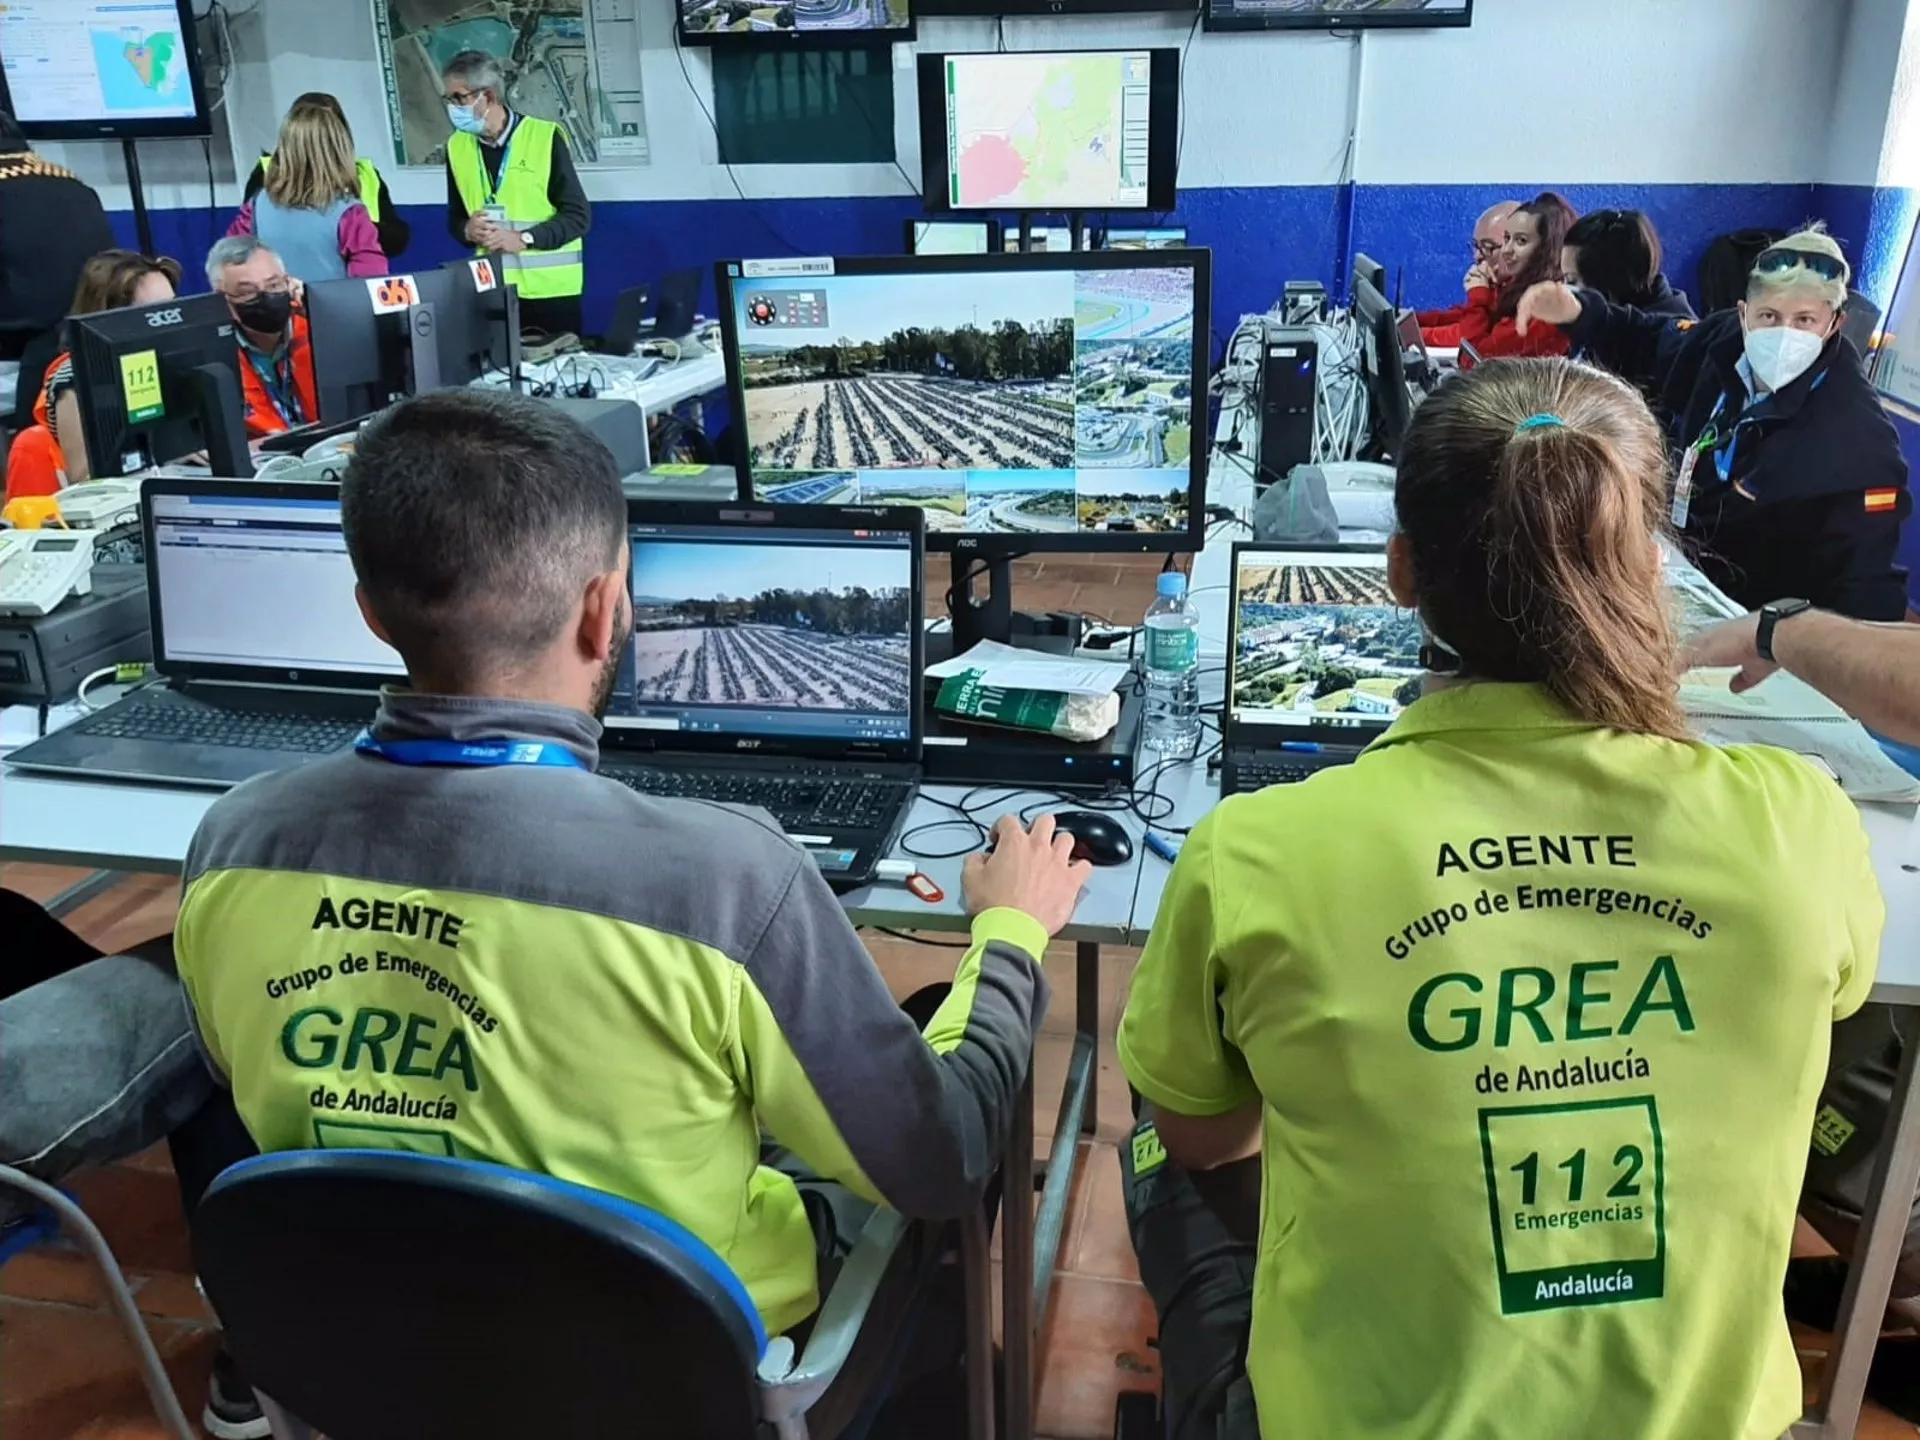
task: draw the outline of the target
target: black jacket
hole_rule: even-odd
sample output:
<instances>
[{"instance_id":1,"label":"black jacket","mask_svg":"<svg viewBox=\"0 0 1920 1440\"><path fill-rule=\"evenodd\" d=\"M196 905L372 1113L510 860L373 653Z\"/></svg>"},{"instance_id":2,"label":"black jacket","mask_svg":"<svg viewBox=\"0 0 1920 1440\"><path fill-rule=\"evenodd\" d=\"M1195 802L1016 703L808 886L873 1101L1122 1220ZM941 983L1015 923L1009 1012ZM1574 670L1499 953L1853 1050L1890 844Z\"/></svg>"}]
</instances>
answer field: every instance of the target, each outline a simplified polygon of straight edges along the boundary
<instances>
[{"instance_id":1,"label":"black jacket","mask_svg":"<svg viewBox=\"0 0 1920 1440\"><path fill-rule=\"evenodd\" d=\"M1638 306L1644 313L1679 319L1691 320L1696 318L1694 309L1686 294L1673 288L1663 271L1655 276L1651 294Z\"/></svg>"},{"instance_id":2,"label":"black jacket","mask_svg":"<svg viewBox=\"0 0 1920 1440\"><path fill-rule=\"evenodd\" d=\"M1894 562L1902 523L1913 507L1897 437L1850 341L1836 334L1810 371L1780 391L1751 400L1737 366L1745 350L1738 311L1719 311L1700 321L1679 321L1609 304L1595 293L1581 292L1582 317L1568 328L1571 338L1601 364L1651 389L1673 422L1670 437L1680 464L1712 426L1719 443L1694 466L1690 511L1683 538L1688 554L1715 584L1750 609L1779 598L1802 597L1830 610L1867 620L1900 620L1907 610L1907 571Z\"/></svg>"},{"instance_id":3,"label":"black jacket","mask_svg":"<svg viewBox=\"0 0 1920 1440\"><path fill-rule=\"evenodd\" d=\"M116 246L116 238L98 195L87 184L25 150L0 156L0 329L15 356L28 337L58 324L70 309L82 267L93 255Z\"/></svg>"}]
</instances>

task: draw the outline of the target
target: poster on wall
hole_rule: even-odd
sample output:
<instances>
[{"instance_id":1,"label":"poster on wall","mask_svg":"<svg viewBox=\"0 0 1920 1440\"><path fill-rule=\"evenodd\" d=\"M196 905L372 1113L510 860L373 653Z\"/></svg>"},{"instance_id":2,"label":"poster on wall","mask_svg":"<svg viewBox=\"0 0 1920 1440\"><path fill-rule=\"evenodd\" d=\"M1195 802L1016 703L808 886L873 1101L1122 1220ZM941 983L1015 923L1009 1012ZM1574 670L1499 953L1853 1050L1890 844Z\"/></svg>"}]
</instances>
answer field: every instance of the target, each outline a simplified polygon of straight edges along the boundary
<instances>
[{"instance_id":1,"label":"poster on wall","mask_svg":"<svg viewBox=\"0 0 1920 1440\"><path fill-rule=\"evenodd\" d=\"M1875 383L1882 394L1914 409L1920 409L1920 250L1910 233L1909 243L1890 306L1882 322L1882 335L1874 370Z\"/></svg>"},{"instance_id":2,"label":"poster on wall","mask_svg":"<svg viewBox=\"0 0 1920 1440\"><path fill-rule=\"evenodd\" d=\"M461 51L480 50L498 57L507 76L507 103L516 111L559 122L569 135L577 163L588 165L640 165L650 160L643 100L638 0L544 0L531 6L522 0L371 0L396 163L405 166L439 166L451 131L440 82L441 68Z\"/></svg>"}]
</instances>

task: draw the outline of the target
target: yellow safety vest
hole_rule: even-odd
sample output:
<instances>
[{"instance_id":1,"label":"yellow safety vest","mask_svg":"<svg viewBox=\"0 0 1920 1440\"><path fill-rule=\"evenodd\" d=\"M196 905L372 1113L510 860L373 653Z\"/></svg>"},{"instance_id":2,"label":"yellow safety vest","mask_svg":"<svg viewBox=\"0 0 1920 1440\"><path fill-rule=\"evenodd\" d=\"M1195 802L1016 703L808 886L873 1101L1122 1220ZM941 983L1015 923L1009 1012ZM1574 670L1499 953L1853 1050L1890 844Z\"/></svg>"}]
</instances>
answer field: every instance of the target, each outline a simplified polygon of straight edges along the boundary
<instances>
[{"instance_id":1,"label":"yellow safety vest","mask_svg":"<svg viewBox=\"0 0 1920 1440\"><path fill-rule=\"evenodd\" d=\"M511 135L497 190L490 188L478 137L457 131L449 139L448 157L462 203L469 215L494 202L506 208L508 228L522 232L554 218L557 212L548 197L554 144L565 143L557 123L521 115ZM556 250L531 249L501 256L507 280L525 300L580 296L584 289L584 245L579 238Z\"/></svg>"},{"instance_id":2,"label":"yellow safety vest","mask_svg":"<svg viewBox=\"0 0 1920 1440\"><path fill-rule=\"evenodd\" d=\"M359 187L359 198L367 210L372 221L377 225L382 219L379 197L381 186L380 177L373 163L365 158L356 158L356 171ZM269 153L260 156L259 165L264 178L270 171L274 156Z\"/></svg>"}]
</instances>

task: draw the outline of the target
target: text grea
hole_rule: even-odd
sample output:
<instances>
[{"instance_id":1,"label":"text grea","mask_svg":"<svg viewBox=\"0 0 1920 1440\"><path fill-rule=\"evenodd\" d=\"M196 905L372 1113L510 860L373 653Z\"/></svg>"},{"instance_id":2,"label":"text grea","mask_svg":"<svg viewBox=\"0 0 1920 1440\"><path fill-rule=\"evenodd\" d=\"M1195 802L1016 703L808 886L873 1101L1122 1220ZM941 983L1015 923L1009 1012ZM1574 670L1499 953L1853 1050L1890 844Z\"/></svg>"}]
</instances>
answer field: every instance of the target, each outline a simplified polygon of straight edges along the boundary
<instances>
[{"instance_id":1,"label":"text grea","mask_svg":"<svg viewBox=\"0 0 1920 1440\"><path fill-rule=\"evenodd\" d=\"M371 1007L356 1009L350 1022L340 1011L322 1005L297 1010L283 1025L279 1043L285 1060L302 1069L336 1069L347 1074L364 1068L378 1074L439 1081L454 1073L469 1093L479 1090L476 1061L464 1030L449 1026L443 1038L436 1035L439 1025L430 1017Z\"/></svg>"},{"instance_id":2,"label":"text grea","mask_svg":"<svg viewBox=\"0 0 1920 1440\"><path fill-rule=\"evenodd\" d=\"M1678 966L1672 955L1662 955L1651 961L1623 1009L1617 1008L1624 991L1609 988L1609 977L1622 969L1619 960L1584 962L1572 965L1563 993L1554 972L1531 965L1500 970L1491 1002L1486 999L1487 982L1468 972L1444 972L1428 979L1414 991L1408 1010L1409 1035L1423 1048L1438 1052L1461 1051L1480 1043L1487 1011L1492 1009L1492 1046L1503 1049L1511 1043L1518 1024L1524 1024L1536 1043L1601 1040L1616 1035L1629 1037L1651 1017L1661 1017L1681 1034L1696 1029Z\"/></svg>"}]
</instances>

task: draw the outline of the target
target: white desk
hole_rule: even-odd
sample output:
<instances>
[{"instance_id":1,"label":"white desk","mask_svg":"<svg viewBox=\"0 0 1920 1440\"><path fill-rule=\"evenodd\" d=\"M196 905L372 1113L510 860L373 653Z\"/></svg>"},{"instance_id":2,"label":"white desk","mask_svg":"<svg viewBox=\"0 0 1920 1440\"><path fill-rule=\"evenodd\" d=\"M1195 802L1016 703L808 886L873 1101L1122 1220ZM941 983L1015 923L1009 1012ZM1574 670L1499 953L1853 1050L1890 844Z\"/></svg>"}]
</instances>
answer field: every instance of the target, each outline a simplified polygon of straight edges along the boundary
<instances>
[{"instance_id":1,"label":"white desk","mask_svg":"<svg viewBox=\"0 0 1920 1440\"><path fill-rule=\"evenodd\" d=\"M523 366L523 373L530 381L570 386L590 378L605 398L626 399L639 406L649 417L726 388L725 359L716 351L710 351L664 366L642 381L630 378L638 362L632 357L611 356L582 351ZM493 388L507 389L508 382L501 374L476 383Z\"/></svg>"}]
</instances>

